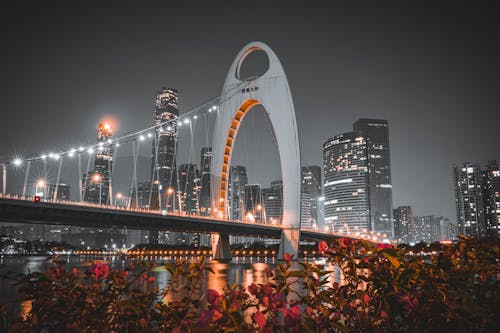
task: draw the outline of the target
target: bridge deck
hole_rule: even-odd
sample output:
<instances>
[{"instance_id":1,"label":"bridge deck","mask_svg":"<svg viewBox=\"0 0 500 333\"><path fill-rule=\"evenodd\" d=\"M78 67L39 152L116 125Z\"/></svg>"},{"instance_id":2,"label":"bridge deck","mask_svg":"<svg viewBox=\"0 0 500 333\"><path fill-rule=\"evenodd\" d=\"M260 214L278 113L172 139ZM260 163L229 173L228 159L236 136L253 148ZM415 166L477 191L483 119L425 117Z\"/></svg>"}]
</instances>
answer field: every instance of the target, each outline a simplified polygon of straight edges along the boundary
<instances>
[{"instance_id":1,"label":"bridge deck","mask_svg":"<svg viewBox=\"0 0 500 333\"><path fill-rule=\"evenodd\" d=\"M0 222L62 225L109 228L123 228L141 230L152 230L205 233L217 233L242 236L273 238L280 238L282 228L278 226L219 219L211 217L170 214L165 215L153 212L120 209L109 207L96 207L77 204L44 202L36 203L30 201L11 198L0 198ZM309 230L301 230L301 239L313 240L326 239L340 236Z\"/></svg>"}]
</instances>

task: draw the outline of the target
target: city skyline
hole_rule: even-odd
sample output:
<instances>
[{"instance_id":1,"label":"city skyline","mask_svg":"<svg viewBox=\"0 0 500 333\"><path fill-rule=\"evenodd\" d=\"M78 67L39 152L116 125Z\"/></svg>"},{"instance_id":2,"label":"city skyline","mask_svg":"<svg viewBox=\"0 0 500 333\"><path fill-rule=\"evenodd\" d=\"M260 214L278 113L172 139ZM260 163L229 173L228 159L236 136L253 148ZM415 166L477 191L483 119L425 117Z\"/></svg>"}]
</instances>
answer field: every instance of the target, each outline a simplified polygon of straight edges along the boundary
<instances>
[{"instance_id":1,"label":"city skyline","mask_svg":"<svg viewBox=\"0 0 500 333\"><path fill-rule=\"evenodd\" d=\"M2 57L2 110L17 110L9 113L2 111L1 154L21 153L28 155L81 142L91 142L95 135L95 125L105 116L113 116L121 122L117 132L122 134L151 124L152 95L160 86L178 87L181 97L180 114L218 94L229 62L238 50L249 41L262 39L274 48L282 61L290 83L297 116L303 161L310 165L321 165L321 145L327 138L341 133L359 118L376 118L388 120L391 131L393 206L412 205L416 215L438 214L454 220L455 213L452 170L453 164L500 159L495 125L498 121L494 99L496 83L494 58L498 55L493 32L494 16L487 8L462 6L414 6L412 13L403 6L395 5L386 10L369 4L362 9L337 6L331 18L319 8L271 5L270 15L263 14L258 26L241 26L237 33L227 33L225 27L235 25L236 19L216 5L198 8L201 13L190 13L186 7L177 4L178 15L170 23L155 20L157 7L136 9L125 5L118 7L100 7L97 12L61 6L20 5L4 11L2 35L7 47ZM305 22L294 27L283 19L281 28L275 28L274 15L280 13L292 20L305 10ZM272 174L268 180L253 179L260 170L254 161L248 168L249 183L267 183L280 178ZM290 32L317 38L293 40ZM170 27L176 34L159 34ZM88 21L95 23L92 27L85 26Z\"/></svg>"}]
</instances>

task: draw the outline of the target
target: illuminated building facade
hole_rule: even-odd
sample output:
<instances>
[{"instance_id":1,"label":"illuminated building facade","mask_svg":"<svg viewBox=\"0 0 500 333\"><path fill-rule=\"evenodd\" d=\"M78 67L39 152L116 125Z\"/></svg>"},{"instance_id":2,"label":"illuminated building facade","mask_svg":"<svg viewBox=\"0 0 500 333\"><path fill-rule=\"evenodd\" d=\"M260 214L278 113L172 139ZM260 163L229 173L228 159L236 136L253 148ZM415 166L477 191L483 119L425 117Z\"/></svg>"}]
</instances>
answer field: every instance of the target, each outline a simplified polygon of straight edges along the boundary
<instances>
[{"instance_id":1,"label":"illuminated building facade","mask_svg":"<svg viewBox=\"0 0 500 333\"><path fill-rule=\"evenodd\" d=\"M264 213L265 211L263 205L261 185L257 184L251 184L245 186L244 199L245 208L244 213L245 211L244 219L250 222L264 223L265 219Z\"/></svg>"},{"instance_id":2,"label":"illuminated building facade","mask_svg":"<svg viewBox=\"0 0 500 333\"><path fill-rule=\"evenodd\" d=\"M483 172L483 193L485 213L485 221L486 233L491 236L496 237L500 237L500 173L499 164L495 161L489 161L487 167Z\"/></svg>"},{"instance_id":3,"label":"illuminated building facade","mask_svg":"<svg viewBox=\"0 0 500 333\"><path fill-rule=\"evenodd\" d=\"M238 220L242 220L243 216L244 207L244 203L245 187L248 183L248 179L245 166L235 166L230 168L230 172L228 192L229 206L229 215L231 219Z\"/></svg>"},{"instance_id":4,"label":"illuminated building facade","mask_svg":"<svg viewBox=\"0 0 500 333\"><path fill-rule=\"evenodd\" d=\"M441 216L430 215L426 216L418 216L414 217L414 233L413 237L415 242L423 242L430 243L445 240L449 240L448 234L449 226L449 220Z\"/></svg>"},{"instance_id":5,"label":"illuminated building facade","mask_svg":"<svg viewBox=\"0 0 500 333\"><path fill-rule=\"evenodd\" d=\"M83 194L84 201L100 204L111 204L110 200L111 184L110 184L113 166L113 148L111 140L113 134L112 129L110 124L106 122L101 122L98 126L98 135L97 139L98 143L95 155L94 169L90 171L84 176L83 182L84 196Z\"/></svg>"},{"instance_id":6,"label":"illuminated building facade","mask_svg":"<svg viewBox=\"0 0 500 333\"><path fill-rule=\"evenodd\" d=\"M324 181L323 185L324 203L325 226L328 230L336 232L343 232L366 229L370 231L369 210L368 183L368 163L366 155L366 139L358 133L350 132L334 136L334 137L327 140L323 145L323 167Z\"/></svg>"},{"instance_id":7,"label":"illuminated building facade","mask_svg":"<svg viewBox=\"0 0 500 333\"><path fill-rule=\"evenodd\" d=\"M190 163L188 164L183 164L179 165L179 187L178 191L179 195L179 199L181 207L181 211L190 214L198 214L198 202L197 198L198 196L196 182L199 172L196 165Z\"/></svg>"},{"instance_id":8,"label":"illuminated building facade","mask_svg":"<svg viewBox=\"0 0 500 333\"><path fill-rule=\"evenodd\" d=\"M212 156L212 151L211 147L204 147L201 149L200 166L200 183L199 202L200 214L206 216L210 215L211 200L210 195L211 195L210 184L210 172Z\"/></svg>"},{"instance_id":9,"label":"illuminated building facade","mask_svg":"<svg viewBox=\"0 0 500 333\"><path fill-rule=\"evenodd\" d=\"M175 201L176 195L168 195L168 192L177 194L178 187L177 178L177 170L176 151L178 134L179 96L177 89L163 88L156 93L155 100L155 112L154 125L165 123L165 125L156 128L155 138L152 149L152 165L153 193L158 193L161 200L157 199L158 195L153 195L154 199L151 203L151 208L156 209L160 208L169 211L173 211L179 205Z\"/></svg>"},{"instance_id":10,"label":"illuminated building facade","mask_svg":"<svg viewBox=\"0 0 500 333\"><path fill-rule=\"evenodd\" d=\"M271 181L271 187L262 190L262 195L264 203L264 207L266 215L266 223L276 225L281 225L281 222L283 214L283 183L281 180Z\"/></svg>"},{"instance_id":11,"label":"illuminated building facade","mask_svg":"<svg viewBox=\"0 0 500 333\"><path fill-rule=\"evenodd\" d=\"M59 200L65 200L69 201L70 199L70 185L64 184L58 184L57 189L56 199ZM48 198L53 198L56 190L56 184L48 184Z\"/></svg>"},{"instance_id":12,"label":"illuminated building facade","mask_svg":"<svg viewBox=\"0 0 500 333\"><path fill-rule=\"evenodd\" d=\"M465 162L460 166L454 166L453 169L456 208L458 228L458 233L470 236L484 237L486 230L484 220L483 193L482 186L482 175L479 163L469 163Z\"/></svg>"},{"instance_id":13,"label":"illuminated building facade","mask_svg":"<svg viewBox=\"0 0 500 333\"><path fill-rule=\"evenodd\" d=\"M309 166L305 167L302 167L301 174L301 226L307 228L313 228L317 227L318 215L318 200L321 196L321 167L317 166Z\"/></svg>"},{"instance_id":14,"label":"illuminated building facade","mask_svg":"<svg viewBox=\"0 0 500 333\"><path fill-rule=\"evenodd\" d=\"M353 130L359 133L365 138L366 144L368 167L368 196L369 202L371 230L375 232L379 232L393 238L392 201L392 189L390 159L389 134L388 121L379 119L360 119L353 124Z\"/></svg>"},{"instance_id":15,"label":"illuminated building facade","mask_svg":"<svg viewBox=\"0 0 500 333\"><path fill-rule=\"evenodd\" d=\"M415 242L415 225L412 207L410 206L400 206L393 210L394 228L394 239L399 243L410 243Z\"/></svg>"}]
</instances>

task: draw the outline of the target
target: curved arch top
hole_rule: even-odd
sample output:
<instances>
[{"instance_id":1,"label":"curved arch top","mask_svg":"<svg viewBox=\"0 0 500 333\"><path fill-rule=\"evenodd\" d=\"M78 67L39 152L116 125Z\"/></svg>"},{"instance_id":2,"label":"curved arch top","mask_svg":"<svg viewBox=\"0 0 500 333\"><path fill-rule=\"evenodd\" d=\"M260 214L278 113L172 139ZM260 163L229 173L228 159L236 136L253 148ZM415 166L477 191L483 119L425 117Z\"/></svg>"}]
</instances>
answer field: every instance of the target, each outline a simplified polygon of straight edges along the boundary
<instances>
[{"instance_id":1,"label":"curved arch top","mask_svg":"<svg viewBox=\"0 0 500 333\"><path fill-rule=\"evenodd\" d=\"M260 104L264 107L274 131L280 156L283 185L283 219L282 226L284 231L291 231L284 241L291 244L284 247L285 251L293 253L297 252L300 223L300 156L298 136L294 107L285 73L279 60L271 48L262 42L253 42L246 45L236 56L228 72L221 94L222 98L217 117L212 146L211 181L211 189L212 215L227 217L227 192L232 151L240 124L247 112L254 106ZM267 71L257 78L243 81L239 79L239 72L241 65L247 56L256 51L264 51L269 59L269 67Z\"/></svg>"}]
</instances>

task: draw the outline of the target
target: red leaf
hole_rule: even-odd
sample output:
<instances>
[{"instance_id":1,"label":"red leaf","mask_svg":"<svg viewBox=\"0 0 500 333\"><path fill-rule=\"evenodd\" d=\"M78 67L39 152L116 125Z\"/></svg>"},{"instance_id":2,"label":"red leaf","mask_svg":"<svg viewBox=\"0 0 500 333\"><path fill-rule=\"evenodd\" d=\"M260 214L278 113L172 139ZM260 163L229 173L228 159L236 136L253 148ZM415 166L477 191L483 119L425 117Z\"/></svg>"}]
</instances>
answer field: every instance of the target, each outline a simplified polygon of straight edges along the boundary
<instances>
[{"instance_id":1,"label":"red leaf","mask_svg":"<svg viewBox=\"0 0 500 333\"><path fill-rule=\"evenodd\" d=\"M259 311L257 311L253 316L253 320L258 324L259 328L259 332L263 332L264 329L266 325L267 320L263 313Z\"/></svg>"},{"instance_id":2,"label":"red leaf","mask_svg":"<svg viewBox=\"0 0 500 333\"><path fill-rule=\"evenodd\" d=\"M326 242L322 240L318 244L318 252L320 253L324 253L328 248L328 246Z\"/></svg>"}]
</instances>

